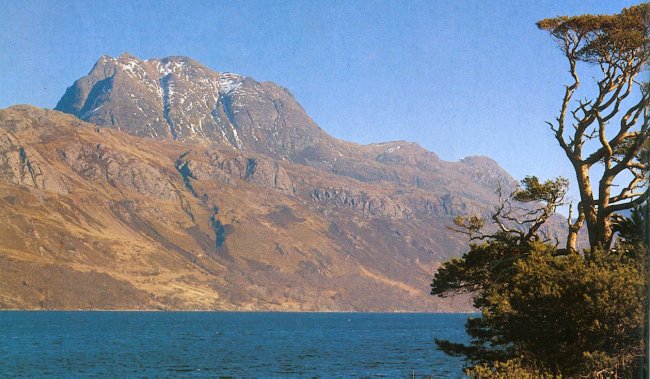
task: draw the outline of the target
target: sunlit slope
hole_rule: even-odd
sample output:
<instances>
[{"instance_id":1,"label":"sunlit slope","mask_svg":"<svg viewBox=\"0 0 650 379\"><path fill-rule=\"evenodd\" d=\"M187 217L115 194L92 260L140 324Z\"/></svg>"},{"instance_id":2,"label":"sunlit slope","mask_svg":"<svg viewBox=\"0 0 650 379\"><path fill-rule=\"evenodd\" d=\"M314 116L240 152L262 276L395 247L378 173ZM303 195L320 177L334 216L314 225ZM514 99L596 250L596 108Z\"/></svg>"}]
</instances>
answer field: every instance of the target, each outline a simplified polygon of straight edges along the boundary
<instances>
[{"instance_id":1,"label":"sunlit slope","mask_svg":"<svg viewBox=\"0 0 650 379\"><path fill-rule=\"evenodd\" d=\"M385 181L366 182L299 164L277 160L261 154L179 142L147 139L86 123L62 113L20 105L0 112L0 255L3 284L0 288L0 303L3 308L109 308L327 310L466 310L465 303L444 302L428 295L430 279L437 262L458 252L462 242L446 228L455 212L447 194L441 196L415 186L402 186Z\"/></svg>"}]
</instances>

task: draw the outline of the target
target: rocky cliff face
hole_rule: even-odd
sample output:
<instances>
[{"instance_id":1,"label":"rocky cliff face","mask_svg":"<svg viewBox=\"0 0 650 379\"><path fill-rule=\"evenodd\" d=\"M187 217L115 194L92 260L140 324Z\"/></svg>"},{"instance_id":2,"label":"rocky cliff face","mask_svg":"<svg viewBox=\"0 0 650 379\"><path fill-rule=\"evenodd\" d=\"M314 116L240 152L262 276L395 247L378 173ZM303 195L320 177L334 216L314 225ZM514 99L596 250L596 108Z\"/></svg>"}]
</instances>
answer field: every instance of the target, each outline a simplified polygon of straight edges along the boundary
<instances>
[{"instance_id":1,"label":"rocky cliff face","mask_svg":"<svg viewBox=\"0 0 650 379\"><path fill-rule=\"evenodd\" d=\"M498 182L512 184L512 178L490 159L477 157L465 159L462 165L442 161L433 153L416 144L400 141L362 146L335 139L317 126L287 89L268 82L261 83L236 74L215 72L186 57L173 57L143 60L128 54L124 54L116 58L102 56L88 75L76 81L66 92L54 109L72 114L85 121L122 130L134 135L161 140L174 140L212 144L225 149L258 153L279 160L308 165L342 176L348 176L364 182L388 181L438 190L458 182L494 185Z\"/></svg>"},{"instance_id":2,"label":"rocky cliff face","mask_svg":"<svg viewBox=\"0 0 650 379\"><path fill-rule=\"evenodd\" d=\"M171 57L160 59L142 60L127 54L114 58L104 56L98 61L88 75L78 80L66 92L55 109L76 115L80 119L101 125L111 125L135 135L149 137L160 140L203 141L241 150L259 152L273 157L299 161L320 160L324 157L329 159L333 149L334 139L322 131L307 115L287 90L272 83L261 83L236 74L215 72L188 58L182 57Z\"/></svg>"},{"instance_id":3,"label":"rocky cliff face","mask_svg":"<svg viewBox=\"0 0 650 379\"><path fill-rule=\"evenodd\" d=\"M431 276L439 263L462 252L467 242L447 229L455 215L489 211L496 202L495 185L512 186L513 179L489 158L475 157L448 163L417 144L399 141L362 146L334 139L315 125L288 91L272 83L261 83L237 75L214 72L185 57L146 60L124 55L117 58L101 57L90 73L68 89L56 108L71 115L21 105L0 112L0 275L9 285L0 287L0 308L109 308L426 311L470 309L464 299L438 299L428 295Z\"/></svg>"}]
</instances>

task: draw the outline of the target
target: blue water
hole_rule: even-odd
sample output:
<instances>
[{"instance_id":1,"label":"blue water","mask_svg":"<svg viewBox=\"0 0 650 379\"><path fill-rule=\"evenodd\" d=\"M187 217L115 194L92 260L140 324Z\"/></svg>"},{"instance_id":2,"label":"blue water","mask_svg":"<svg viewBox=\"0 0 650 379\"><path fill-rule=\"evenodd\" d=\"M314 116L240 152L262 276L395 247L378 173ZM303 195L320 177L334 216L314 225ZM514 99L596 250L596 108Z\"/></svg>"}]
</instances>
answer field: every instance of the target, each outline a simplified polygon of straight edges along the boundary
<instances>
[{"instance_id":1,"label":"blue water","mask_svg":"<svg viewBox=\"0 0 650 379\"><path fill-rule=\"evenodd\" d=\"M355 377L378 376L392 377L427 376L453 378L462 377L463 360L447 356L435 348L434 338L446 338L461 342L468 340L463 327L467 314L375 314L353 313L233 313L211 312L0 312L0 377L17 376L41 377L58 376L181 377L192 376L281 377L327 377L336 376Z\"/></svg>"}]
</instances>

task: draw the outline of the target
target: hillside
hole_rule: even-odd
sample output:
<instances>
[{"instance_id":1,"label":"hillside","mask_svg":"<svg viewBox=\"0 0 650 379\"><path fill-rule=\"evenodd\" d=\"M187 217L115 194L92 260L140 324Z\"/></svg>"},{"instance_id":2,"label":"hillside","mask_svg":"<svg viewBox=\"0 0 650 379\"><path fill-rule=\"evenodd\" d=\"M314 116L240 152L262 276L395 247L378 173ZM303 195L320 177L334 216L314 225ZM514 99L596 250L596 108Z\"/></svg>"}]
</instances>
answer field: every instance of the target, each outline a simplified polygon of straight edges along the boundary
<instances>
[{"instance_id":1,"label":"hillside","mask_svg":"<svg viewBox=\"0 0 650 379\"><path fill-rule=\"evenodd\" d=\"M48 309L53 308L280 310L430 311L469 310L465 299L441 299L428 295L431 277L439 263L464 251L467 242L447 229L455 215L489 211L497 201L493 191L498 182L510 187L514 180L488 157L470 157L458 162L446 162L417 144L400 141L366 145L345 142L328 135L312 121L288 91L272 83L260 83L242 76L214 72L187 58L177 57L144 61L126 54L117 58L102 57L89 74L70 87L56 108L71 114L19 105L0 111L0 272L5 284L0 289L0 308Z\"/></svg>"}]
</instances>

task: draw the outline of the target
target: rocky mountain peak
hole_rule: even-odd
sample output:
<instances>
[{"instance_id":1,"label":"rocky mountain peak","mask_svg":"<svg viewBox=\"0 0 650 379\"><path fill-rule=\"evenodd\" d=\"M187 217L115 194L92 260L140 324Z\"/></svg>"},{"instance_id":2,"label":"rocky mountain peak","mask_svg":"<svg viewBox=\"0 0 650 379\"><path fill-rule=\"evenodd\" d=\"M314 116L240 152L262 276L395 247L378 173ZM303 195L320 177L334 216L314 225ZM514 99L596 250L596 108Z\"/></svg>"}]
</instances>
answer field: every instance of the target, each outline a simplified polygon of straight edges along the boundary
<instances>
[{"instance_id":1,"label":"rocky mountain peak","mask_svg":"<svg viewBox=\"0 0 650 379\"><path fill-rule=\"evenodd\" d=\"M319 145L319 149L333 144L334 140L323 132L309 117L286 89L272 83L261 83L238 74L213 71L190 58L175 56L158 59L143 60L125 52L116 58L102 56L87 76L80 78L69 88L54 109L75 115L83 120L103 126L111 126L138 136L164 140L195 141L225 145L238 150L250 150L289 160L300 160L305 152L312 154L312 146Z\"/></svg>"}]
</instances>

